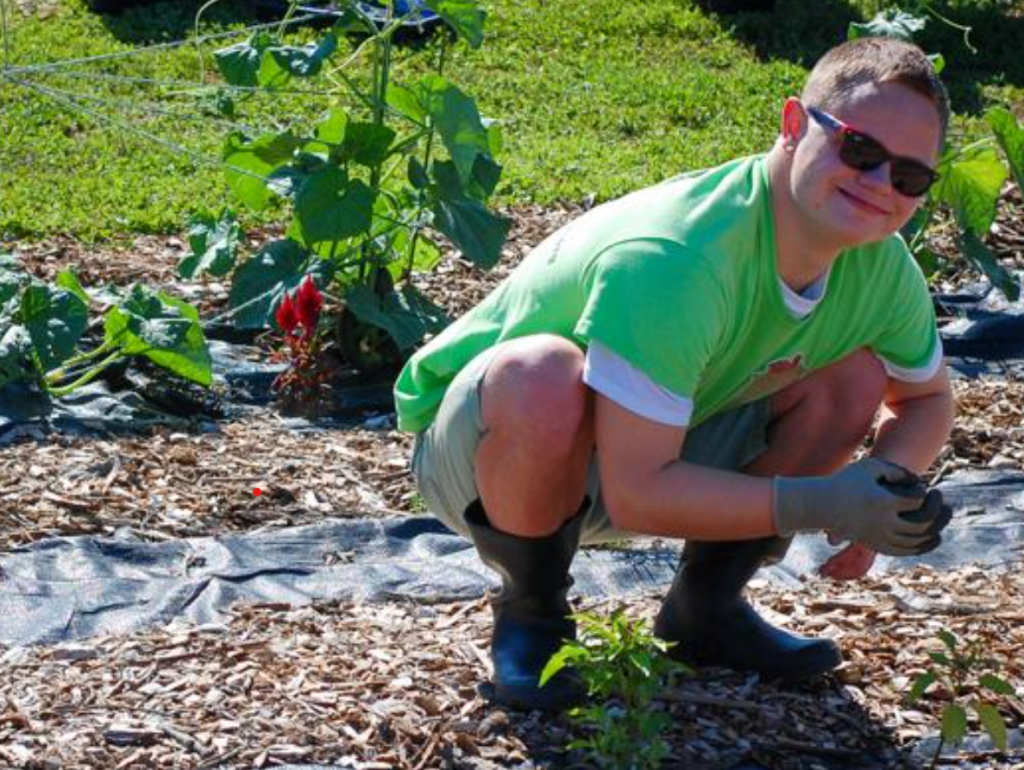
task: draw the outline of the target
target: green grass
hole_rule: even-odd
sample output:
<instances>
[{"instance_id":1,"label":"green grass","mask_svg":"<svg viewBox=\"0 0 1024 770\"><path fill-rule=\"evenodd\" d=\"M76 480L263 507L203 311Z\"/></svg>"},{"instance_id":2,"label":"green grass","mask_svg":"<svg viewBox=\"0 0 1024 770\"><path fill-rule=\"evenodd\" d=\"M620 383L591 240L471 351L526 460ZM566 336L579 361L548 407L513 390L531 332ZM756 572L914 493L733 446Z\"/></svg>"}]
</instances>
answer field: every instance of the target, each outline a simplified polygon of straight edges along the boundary
<instances>
[{"instance_id":1,"label":"green grass","mask_svg":"<svg viewBox=\"0 0 1024 770\"><path fill-rule=\"evenodd\" d=\"M687 0L637 0L633 4L529 0L491 2L487 41L481 51L458 50L446 73L477 99L484 114L504 122L504 174L498 194L503 202L577 200L591 194L602 200L688 169L705 166L766 148L776 132L778 111L784 97L799 90L808 67L826 49L844 38L847 23L872 15L876 2L780 0L775 16L751 15L718 19ZM230 201L221 171L77 111L0 78L0 236L33 240L64 232L86 240L180 230L191 211L223 206ZM937 4L944 13L975 25L976 53L969 52L958 35L933 23L926 47L946 54L949 80L963 127L970 127L971 115L992 100L1024 105L1024 61L1017 41L1024 39L1024 17L1004 14L1005 0L948 0ZM56 15L43 19L15 14L10 44L15 65L132 49L133 45L179 39L190 34L195 5L184 1L160 3L111 18L88 13L78 0L66 0ZM108 100L96 103L97 110L215 161L228 126L219 120L210 103L165 87L118 84L92 77L47 76L35 82ZM196 50L188 47L79 67L80 72L195 81L199 75ZM325 109L323 97L255 98L241 108L241 120L257 128L293 121L303 124ZM240 4L224 4L213 9L206 32L254 22ZM397 66L397 77L413 78L424 57L408 53ZM312 38L314 30L299 30L298 39Z\"/></svg>"}]
</instances>

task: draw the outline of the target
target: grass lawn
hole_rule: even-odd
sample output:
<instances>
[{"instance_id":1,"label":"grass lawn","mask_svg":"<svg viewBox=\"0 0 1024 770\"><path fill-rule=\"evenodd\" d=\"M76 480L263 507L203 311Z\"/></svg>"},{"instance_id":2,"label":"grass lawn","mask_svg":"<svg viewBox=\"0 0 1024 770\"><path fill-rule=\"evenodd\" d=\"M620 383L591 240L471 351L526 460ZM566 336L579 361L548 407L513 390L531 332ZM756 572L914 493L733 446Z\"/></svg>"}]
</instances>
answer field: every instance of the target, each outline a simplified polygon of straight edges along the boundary
<instances>
[{"instance_id":1,"label":"grass lawn","mask_svg":"<svg viewBox=\"0 0 1024 770\"><path fill-rule=\"evenodd\" d=\"M588 195L606 199L673 174L764 149L772 141L782 98L799 90L810 62L844 37L848 22L871 17L879 4L871 0L779 0L776 13L717 17L688 0L639 0L629 3L583 3L564 0L504 0L489 3L488 38L479 52L460 47L446 73L477 99L483 113L504 123L504 173L498 196L503 201L577 201ZM41 72L16 72L0 79L0 238L38 239L64 232L86 240L180 230L190 213L230 202L217 161L224 137L233 126L215 110L215 90L194 88L201 78L197 49L191 45ZM8 5L10 63L23 66L68 58L108 54L189 36L197 4L167 1L111 17L90 13L79 0L0 0ZM932 21L924 47L944 53L960 129L969 130L973 115L993 101L1024 108L1024 61L1017 42L1024 39L1024 12L1018 0L946 0L933 4L942 13L974 27L972 53L958 33ZM325 110L326 96L255 97L240 105L234 121L253 132L290 122L301 124ZM246 3L226 0L204 15L203 32L237 29L257 21ZM411 79L429 51L403 57L396 75ZM205 46L206 83L213 67L209 52L233 39ZM297 40L313 39L317 31L304 27L293 34ZM159 82L126 82L110 76Z\"/></svg>"}]
</instances>

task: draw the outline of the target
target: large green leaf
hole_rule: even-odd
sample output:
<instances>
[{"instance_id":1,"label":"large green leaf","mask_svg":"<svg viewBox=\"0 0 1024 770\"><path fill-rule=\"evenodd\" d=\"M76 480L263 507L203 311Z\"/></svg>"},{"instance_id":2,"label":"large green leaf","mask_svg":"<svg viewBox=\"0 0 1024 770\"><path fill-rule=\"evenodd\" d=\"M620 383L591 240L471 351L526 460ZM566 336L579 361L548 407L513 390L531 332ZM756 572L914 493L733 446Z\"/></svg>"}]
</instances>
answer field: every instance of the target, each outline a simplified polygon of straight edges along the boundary
<instances>
[{"instance_id":1,"label":"large green leaf","mask_svg":"<svg viewBox=\"0 0 1024 770\"><path fill-rule=\"evenodd\" d=\"M952 209L961 227L982 234L987 233L996 215L998 199L1002 187L1008 176L1007 170L994 147L977 147L962 153L953 153L944 157L939 166L940 179L933 189L934 197Z\"/></svg>"},{"instance_id":2,"label":"large green leaf","mask_svg":"<svg viewBox=\"0 0 1024 770\"><path fill-rule=\"evenodd\" d=\"M372 167L381 163L387 158L390 147L396 136L396 132L389 127L373 123L357 122L352 121L346 124L342 148L342 160L350 160L365 166Z\"/></svg>"},{"instance_id":3,"label":"large green leaf","mask_svg":"<svg viewBox=\"0 0 1024 770\"><path fill-rule=\"evenodd\" d=\"M440 75L431 74L424 77L414 87L390 86L387 98L390 106L407 117L423 125L429 116L430 122L436 129L463 179L468 181L472 174L474 164L478 154L490 155L492 147L492 137L483 123L474 100Z\"/></svg>"},{"instance_id":4,"label":"large green leaf","mask_svg":"<svg viewBox=\"0 0 1024 770\"><path fill-rule=\"evenodd\" d=\"M23 293L19 315L22 323L28 331L39 362L44 370L49 370L57 367L74 353L77 344L88 325L88 305L71 291L61 288L54 288L44 284L36 284L28 287Z\"/></svg>"},{"instance_id":5,"label":"large green leaf","mask_svg":"<svg viewBox=\"0 0 1024 770\"><path fill-rule=\"evenodd\" d=\"M241 232L234 213L226 209L218 217L208 211L196 215L189 221L188 242L192 252L179 263L178 270L180 277L191 279L205 272L217 278L226 275L235 267L236 254L241 238Z\"/></svg>"},{"instance_id":6,"label":"large green leaf","mask_svg":"<svg viewBox=\"0 0 1024 770\"><path fill-rule=\"evenodd\" d=\"M896 8L891 8L876 14L870 21L863 23L850 23L847 36L848 40L871 36L890 37L908 41L912 41L915 34L923 30L927 22L927 18L912 15Z\"/></svg>"},{"instance_id":7,"label":"large green leaf","mask_svg":"<svg viewBox=\"0 0 1024 770\"><path fill-rule=\"evenodd\" d=\"M254 34L246 41L214 52L215 61L223 77L231 86L254 87L261 85L260 73L264 52L274 44L275 40L269 33L262 31Z\"/></svg>"},{"instance_id":8,"label":"large green leaf","mask_svg":"<svg viewBox=\"0 0 1024 770\"><path fill-rule=\"evenodd\" d=\"M73 269L69 268L58 273L54 281L57 286L69 291L79 298L87 307L90 300L88 294L81 285Z\"/></svg>"},{"instance_id":9,"label":"large green leaf","mask_svg":"<svg viewBox=\"0 0 1024 770\"><path fill-rule=\"evenodd\" d=\"M494 214L479 201L468 197L462 189L458 173L450 162L442 161L432 164L432 172L435 183L431 188L432 208L434 216L433 225L451 239L466 257L482 268L487 269L497 263L512 223L510 219Z\"/></svg>"},{"instance_id":10,"label":"large green leaf","mask_svg":"<svg viewBox=\"0 0 1024 770\"><path fill-rule=\"evenodd\" d=\"M463 180L468 180L472 174L477 154L490 154L490 138L483 124L474 100L442 77L430 74L422 80L420 84L431 118Z\"/></svg>"},{"instance_id":11,"label":"large green leaf","mask_svg":"<svg viewBox=\"0 0 1024 770\"><path fill-rule=\"evenodd\" d=\"M1002 291L1009 301L1016 302L1020 295L1020 286L1016 278L1002 266L998 262L994 253L986 246L978 235L969 229L963 229L959 235L959 245L962 252L975 266L981 270L995 287Z\"/></svg>"},{"instance_id":12,"label":"large green leaf","mask_svg":"<svg viewBox=\"0 0 1024 770\"><path fill-rule=\"evenodd\" d=\"M272 323L273 314L285 293L296 289L307 275L313 275L319 285L324 285L330 273L329 263L312 254L295 241L286 239L268 243L256 254L239 267L235 273L229 299L231 309L239 311L233 314L234 323L238 328L255 329L265 328Z\"/></svg>"},{"instance_id":13,"label":"large green leaf","mask_svg":"<svg viewBox=\"0 0 1024 770\"><path fill-rule=\"evenodd\" d=\"M243 134L234 131L227 139L223 155L227 168L226 173L229 186L243 204L256 211L264 209L273 197L273 191L266 186L273 172L290 161L303 142L289 132L278 134L267 134L249 142Z\"/></svg>"},{"instance_id":14,"label":"large green leaf","mask_svg":"<svg viewBox=\"0 0 1024 770\"><path fill-rule=\"evenodd\" d=\"M0 305L7 302L16 296L29 282L29 278L26 274L6 269L0 267Z\"/></svg>"},{"instance_id":15,"label":"large green leaf","mask_svg":"<svg viewBox=\"0 0 1024 770\"><path fill-rule=\"evenodd\" d=\"M1016 121L1014 115L1004 108L992 108L987 113L987 119L1008 161L1018 187L1024 192L1024 127Z\"/></svg>"},{"instance_id":16,"label":"large green leaf","mask_svg":"<svg viewBox=\"0 0 1024 770\"><path fill-rule=\"evenodd\" d=\"M442 309L432 303L414 287L410 285L381 297L366 285L358 284L347 288L345 294L346 305L360 321L384 329L402 350L408 350L417 345L427 333L437 333L447 325L448 321Z\"/></svg>"},{"instance_id":17,"label":"large green leaf","mask_svg":"<svg viewBox=\"0 0 1024 770\"><path fill-rule=\"evenodd\" d=\"M189 304L163 292L154 291L144 286L135 284L123 304L110 308L104 319L106 339L116 343L125 354L145 357L161 367L179 376L205 386L212 385L212 363L197 311Z\"/></svg>"},{"instance_id":18,"label":"large green leaf","mask_svg":"<svg viewBox=\"0 0 1024 770\"><path fill-rule=\"evenodd\" d=\"M482 45L484 34L484 24L486 13L475 0L426 0L426 5L440 15L444 21L454 29L458 36L466 40L472 49L478 49Z\"/></svg>"},{"instance_id":19,"label":"large green leaf","mask_svg":"<svg viewBox=\"0 0 1024 770\"><path fill-rule=\"evenodd\" d=\"M295 233L305 245L311 247L318 243L340 241L368 231L371 227L375 194L362 180L349 178L344 169L333 166L326 166L307 177L300 186L295 198Z\"/></svg>"},{"instance_id":20,"label":"large green leaf","mask_svg":"<svg viewBox=\"0 0 1024 770\"><path fill-rule=\"evenodd\" d=\"M387 86L386 99L389 106L401 115L421 125L425 124L428 116L427 104L421 98L419 87L408 87L391 81Z\"/></svg>"},{"instance_id":21,"label":"large green leaf","mask_svg":"<svg viewBox=\"0 0 1024 770\"><path fill-rule=\"evenodd\" d=\"M33 362L33 343L28 331L25 327L19 324L15 324L4 327L0 326L2 333L0 337L0 388L12 383L39 380L39 373Z\"/></svg>"},{"instance_id":22,"label":"large green leaf","mask_svg":"<svg viewBox=\"0 0 1024 770\"><path fill-rule=\"evenodd\" d=\"M282 84L281 73L284 77L284 83L290 77L307 78L317 76L321 71L324 63L337 49L338 40L334 32L329 32L321 41L300 46L273 46L268 49L260 70L259 75L262 85L277 86ZM268 65L269 61L276 69L271 69Z\"/></svg>"}]
</instances>

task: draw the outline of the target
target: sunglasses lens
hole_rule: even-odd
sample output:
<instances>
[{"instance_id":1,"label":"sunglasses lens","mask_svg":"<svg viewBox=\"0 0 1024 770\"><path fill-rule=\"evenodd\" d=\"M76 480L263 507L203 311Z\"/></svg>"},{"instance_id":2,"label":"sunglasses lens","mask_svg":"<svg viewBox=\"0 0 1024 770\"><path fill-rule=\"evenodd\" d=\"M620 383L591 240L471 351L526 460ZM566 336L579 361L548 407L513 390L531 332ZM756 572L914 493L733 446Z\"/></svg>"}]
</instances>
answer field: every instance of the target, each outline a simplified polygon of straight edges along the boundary
<instances>
[{"instance_id":1,"label":"sunglasses lens","mask_svg":"<svg viewBox=\"0 0 1024 770\"><path fill-rule=\"evenodd\" d=\"M882 145L871 137L852 130L845 130L839 152L840 159L851 168L861 171L872 171L888 161L893 161L891 172L891 181L894 189L907 197L917 197L925 194L937 178L927 166L912 160L900 158L894 159Z\"/></svg>"},{"instance_id":2,"label":"sunglasses lens","mask_svg":"<svg viewBox=\"0 0 1024 770\"><path fill-rule=\"evenodd\" d=\"M882 145L870 137L851 130L844 131L843 139L839 154L841 160L853 169L864 171L873 170L889 160L889 154Z\"/></svg>"},{"instance_id":3,"label":"sunglasses lens","mask_svg":"<svg viewBox=\"0 0 1024 770\"><path fill-rule=\"evenodd\" d=\"M917 197L925 194L936 179L931 170L921 164L910 161L901 161L894 162L891 174L891 181L894 188L900 193L909 197Z\"/></svg>"}]
</instances>

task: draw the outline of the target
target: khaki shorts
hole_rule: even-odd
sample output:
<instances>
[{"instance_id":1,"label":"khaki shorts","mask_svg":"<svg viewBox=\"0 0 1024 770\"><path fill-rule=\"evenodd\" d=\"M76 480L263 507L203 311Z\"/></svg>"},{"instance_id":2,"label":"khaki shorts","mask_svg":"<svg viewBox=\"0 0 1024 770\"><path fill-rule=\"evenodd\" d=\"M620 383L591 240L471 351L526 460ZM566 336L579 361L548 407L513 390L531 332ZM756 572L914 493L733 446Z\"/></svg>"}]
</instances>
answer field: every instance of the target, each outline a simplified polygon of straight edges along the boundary
<instances>
[{"instance_id":1,"label":"khaki shorts","mask_svg":"<svg viewBox=\"0 0 1024 770\"><path fill-rule=\"evenodd\" d=\"M478 445L486 431L482 422L480 388L489 365L499 349L498 345L481 353L459 373L449 387L433 423L416 437L411 469L428 509L453 531L468 537L468 529L463 518L466 508L479 497L475 477L475 461ZM767 429L770 418L769 400L765 398L714 417L687 433L681 458L689 462L724 469L735 470L745 467L767 449ZM625 539L632 535L612 527L602 499L596 459L591 462L586 484L591 506L584 514L581 541L591 543Z\"/></svg>"}]
</instances>

